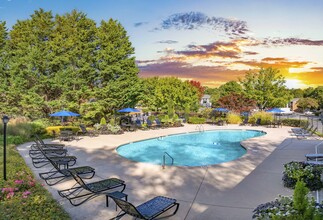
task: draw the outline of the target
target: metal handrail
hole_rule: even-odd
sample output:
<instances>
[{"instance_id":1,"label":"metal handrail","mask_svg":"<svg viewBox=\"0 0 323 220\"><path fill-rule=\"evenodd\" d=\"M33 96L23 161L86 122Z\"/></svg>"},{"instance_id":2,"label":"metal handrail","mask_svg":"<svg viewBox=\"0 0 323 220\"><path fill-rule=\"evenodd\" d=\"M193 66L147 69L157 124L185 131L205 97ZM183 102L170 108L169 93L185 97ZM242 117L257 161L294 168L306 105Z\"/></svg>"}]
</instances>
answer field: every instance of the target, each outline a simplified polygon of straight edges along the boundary
<instances>
[{"instance_id":1,"label":"metal handrail","mask_svg":"<svg viewBox=\"0 0 323 220\"><path fill-rule=\"evenodd\" d=\"M200 124L196 126L195 130L198 130L200 132L204 131L204 126L201 124Z\"/></svg>"},{"instance_id":2,"label":"metal handrail","mask_svg":"<svg viewBox=\"0 0 323 220\"><path fill-rule=\"evenodd\" d=\"M175 164L174 163L174 158L171 156L166 152L164 152L163 159L163 163L162 166L164 170L165 168L166 158L166 154L170 159L171 157L171 165Z\"/></svg>"}]
</instances>

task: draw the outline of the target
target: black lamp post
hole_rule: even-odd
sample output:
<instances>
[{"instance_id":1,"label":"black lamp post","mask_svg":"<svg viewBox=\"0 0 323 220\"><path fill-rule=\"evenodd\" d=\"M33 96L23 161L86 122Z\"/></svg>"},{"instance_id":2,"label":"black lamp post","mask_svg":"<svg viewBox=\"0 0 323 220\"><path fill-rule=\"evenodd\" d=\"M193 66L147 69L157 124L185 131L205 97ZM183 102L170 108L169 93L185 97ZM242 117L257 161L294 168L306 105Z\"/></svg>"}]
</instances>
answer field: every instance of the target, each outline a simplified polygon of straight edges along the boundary
<instances>
[{"instance_id":1,"label":"black lamp post","mask_svg":"<svg viewBox=\"0 0 323 220\"><path fill-rule=\"evenodd\" d=\"M3 142L3 148L4 146L3 155L3 172L5 182L7 180L6 175L6 139L7 125L9 121L9 117L6 115L4 115L2 119L4 127L3 134L4 135Z\"/></svg>"}]
</instances>

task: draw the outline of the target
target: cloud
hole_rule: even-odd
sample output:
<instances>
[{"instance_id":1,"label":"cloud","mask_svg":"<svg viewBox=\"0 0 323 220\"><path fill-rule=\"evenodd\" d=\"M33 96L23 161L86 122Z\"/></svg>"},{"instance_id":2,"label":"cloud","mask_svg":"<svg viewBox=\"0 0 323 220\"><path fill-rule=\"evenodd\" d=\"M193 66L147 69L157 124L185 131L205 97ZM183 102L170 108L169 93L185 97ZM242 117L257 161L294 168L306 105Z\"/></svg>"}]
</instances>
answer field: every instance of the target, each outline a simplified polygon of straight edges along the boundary
<instances>
[{"instance_id":1,"label":"cloud","mask_svg":"<svg viewBox=\"0 0 323 220\"><path fill-rule=\"evenodd\" d=\"M270 43L274 45L299 45L316 46L323 46L323 40L311 40L307 39L293 38L286 38L282 39L277 39L269 40Z\"/></svg>"},{"instance_id":2,"label":"cloud","mask_svg":"<svg viewBox=\"0 0 323 220\"><path fill-rule=\"evenodd\" d=\"M173 50L174 54L184 56L187 58L195 58L202 59L214 57L237 59L241 57L240 55L242 51L241 50L238 45L234 42L222 42L218 41L216 42L204 45L194 45L192 44L187 46L187 50L178 51L174 51Z\"/></svg>"},{"instance_id":3,"label":"cloud","mask_svg":"<svg viewBox=\"0 0 323 220\"><path fill-rule=\"evenodd\" d=\"M149 22L136 22L138 23L134 23L134 27L139 27L145 25L149 24L147 23Z\"/></svg>"},{"instance_id":4,"label":"cloud","mask_svg":"<svg viewBox=\"0 0 323 220\"><path fill-rule=\"evenodd\" d=\"M166 44L174 44L178 43L178 41L170 40L161 40L163 41L158 41L155 43Z\"/></svg>"},{"instance_id":5,"label":"cloud","mask_svg":"<svg viewBox=\"0 0 323 220\"><path fill-rule=\"evenodd\" d=\"M165 30L173 28L179 30L192 30L199 29L202 27L209 27L214 30L220 31L224 31L226 34L231 35L237 36L244 35L249 31L247 25L245 21L230 19L219 17L210 17L200 12L191 12L187 13L177 13L170 16L161 23L160 27L154 30Z\"/></svg>"},{"instance_id":6,"label":"cloud","mask_svg":"<svg viewBox=\"0 0 323 220\"><path fill-rule=\"evenodd\" d=\"M257 46L261 45L268 46L288 46L295 45L314 46L323 46L323 40L314 40L299 38L272 38L258 39L249 38L248 40L249 42L245 45L250 46Z\"/></svg>"},{"instance_id":7,"label":"cloud","mask_svg":"<svg viewBox=\"0 0 323 220\"><path fill-rule=\"evenodd\" d=\"M260 54L258 52L248 51L246 51L242 52L246 55L255 55Z\"/></svg>"},{"instance_id":8,"label":"cloud","mask_svg":"<svg viewBox=\"0 0 323 220\"><path fill-rule=\"evenodd\" d=\"M236 80L240 77L242 77L245 75L245 71L235 70L230 70L223 66L194 66L185 62L175 62L167 61L165 62L151 63L147 65L139 66L140 71L139 76L142 77L149 77L158 76L162 77L169 76L174 76L183 79L193 79L199 81L204 85L212 87L216 87L221 85L231 80ZM213 80L216 79L216 81Z\"/></svg>"},{"instance_id":9,"label":"cloud","mask_svg":"<svg viewBox=\"0 0 323 220\"><path fill-rule=\"evenodd\" d=\"M258 61L254 60L255 61L238 61L234 63L237 63L246 65L250 67L254 67L259 68L259 67L266 68L270 67L278 69L291 68L299 68L303 67L309 63L310 62L304 61L288 61L284 59L285 60L275 60L275 58L270 58L273 60L269 60L268 58L264 58L267 60Z\"/></svg>"}]
</instances>

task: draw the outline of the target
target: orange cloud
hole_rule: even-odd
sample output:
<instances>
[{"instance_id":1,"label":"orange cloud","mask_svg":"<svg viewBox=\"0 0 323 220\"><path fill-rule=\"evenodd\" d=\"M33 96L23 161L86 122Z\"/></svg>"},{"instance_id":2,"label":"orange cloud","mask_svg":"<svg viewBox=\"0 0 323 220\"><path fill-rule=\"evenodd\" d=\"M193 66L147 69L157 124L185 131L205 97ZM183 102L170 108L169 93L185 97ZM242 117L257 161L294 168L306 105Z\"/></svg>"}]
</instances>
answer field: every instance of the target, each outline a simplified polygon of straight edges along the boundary
<instances>
[{"instance_id":1,"label":"orange cloud","mask_svg":"<svg viewBox=\"0 0 323 220\"><path fill-rule=\"evenodd\" d=\"M211 87L217 87L229 81L234 80L239 80L237 79L244 76L246 71L235 70L231 70L225 67L221 66L193 66L185 62L165 62L161 63L154 63L139 67L141 71L140 70L139 77L149 77L158 76L162 77L169 76L173 76L177 77L181 79L192 79L196 80L200 82L204 85Z\"/></svg>"}]
</instances>

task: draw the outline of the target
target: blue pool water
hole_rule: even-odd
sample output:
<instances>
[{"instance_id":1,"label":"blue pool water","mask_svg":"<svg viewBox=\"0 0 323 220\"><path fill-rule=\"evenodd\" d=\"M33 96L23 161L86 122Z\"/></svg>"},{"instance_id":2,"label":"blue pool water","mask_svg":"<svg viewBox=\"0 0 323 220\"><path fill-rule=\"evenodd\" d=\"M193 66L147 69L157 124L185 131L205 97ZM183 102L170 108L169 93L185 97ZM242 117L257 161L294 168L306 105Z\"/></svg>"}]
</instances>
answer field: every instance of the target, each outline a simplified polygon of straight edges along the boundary
<instances>
[{"instance_id":1,"label":"blue pool water","mask_svg":"<svg viewBox=\"0 0 323 220\"><path fill-rule=\"evenodd\" d=\"M117 150L118 154L130 160L155 164L162 164L164 152L166 152L174 158L174 166L202 166L221 163L237 159L246 153L246 149L239 145L241 141L251 138L264 135L265 133L261 131L245 130L218 130L216 131L209 131L168 136L131 143L118 147ZM166 165L171 163L171 159L166 156Z\"/></svg>"}]
</instances>

